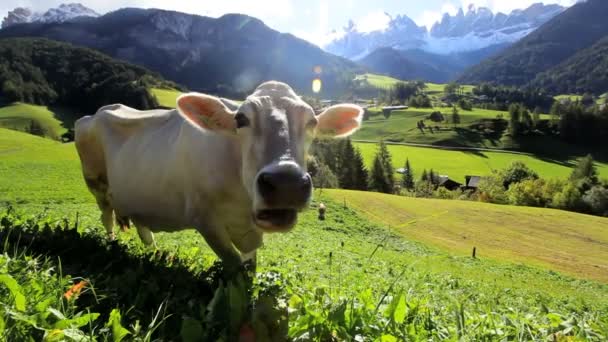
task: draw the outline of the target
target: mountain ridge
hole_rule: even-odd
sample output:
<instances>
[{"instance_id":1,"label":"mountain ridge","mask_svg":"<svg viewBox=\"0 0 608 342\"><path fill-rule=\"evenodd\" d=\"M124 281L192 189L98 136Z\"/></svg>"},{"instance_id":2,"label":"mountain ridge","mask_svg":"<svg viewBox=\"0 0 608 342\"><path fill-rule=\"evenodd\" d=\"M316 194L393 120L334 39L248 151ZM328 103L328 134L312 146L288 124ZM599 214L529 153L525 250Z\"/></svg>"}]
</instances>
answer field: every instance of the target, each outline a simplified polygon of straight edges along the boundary
<instances>
[{"instance_id":1,"label":"mountain ridge","mask_svg":"<svg viewBox=\"0 0 608 342\"><path fill-rule=\"evenodd\" d=\"M344 28L343 36L327 44L324 48L331 53L351 59L358 60L379 48L390 47L399 50L419 49L431 53L448 55L454 53L467 52L485 48L490 46L516 42L564 10L566 8L558 5L545 5L541 3L536 3L523 10L515 10L508 14L498 13L494 14L489 8L470 6L465 14L461 7L457 14L453 15L445 13L441 21L436 22L429 31L425 26L419 26L410 18L406 15L400 15L390 20L387 28L370 32L359 32L355 23L350 21L348 26Z\"/></svg>"},{"instance_id":2,"label":"mountain ridge","mask_svg":"<svg viewBox=\"0 0 608 342\"><path fill-rule=\"evenodd\" d=\"M488 82L498 84L520 86L529 84L540 74L551 70L583 50L591 47L600 40L608 35L608 23L605 19L608 15L608 2L600 0L588 0L576 4L560 14L526 37L494 57L487 60L469 69L459 78L459 82L472 83ZM578 77L585 77L588 75L582 74Z\"/></svg>"},{"instance_id":3,"label":"mountain ridge","mask_svg":"<svg viewBox=\"0 0 608 342\"><path fill-rule=\"evenodd\" d=\"M55 8L51 8L45 12L33 12L30 8L22 7L15 8L13 11L9 11L7 15L2 21L1 28L5 28L14 25L29 23L60 23L82 17L99 17L100 14L89 8L79 3L69 3L67 4L62 4Z\"/></svg>"},{"instance_id":4,"label":"mountain ridge","mask_svg":"<svg viewBox=\"0 0 608 342\"><path fill-rule=\"evenodd\" d=\"M311 93L312 79L319 77L322 81L324 94L330 95L347 88L344 83L351 82L360 67L347 60L330 54L313 45L290 34L281 33L266 26L261 20L241 14L229 14L216 18L156 9L124 8L99 17L53 24L34 23L11 26L0 31L0 37L14 37L27 36L44 37L96 49L113 57L142 65L194 90L217 93L227 96L241 95L266 80L271 79L288 82L298 90L306 94ZM320 67L320 74L314 73Z\"/></svg>"}]
</instances>

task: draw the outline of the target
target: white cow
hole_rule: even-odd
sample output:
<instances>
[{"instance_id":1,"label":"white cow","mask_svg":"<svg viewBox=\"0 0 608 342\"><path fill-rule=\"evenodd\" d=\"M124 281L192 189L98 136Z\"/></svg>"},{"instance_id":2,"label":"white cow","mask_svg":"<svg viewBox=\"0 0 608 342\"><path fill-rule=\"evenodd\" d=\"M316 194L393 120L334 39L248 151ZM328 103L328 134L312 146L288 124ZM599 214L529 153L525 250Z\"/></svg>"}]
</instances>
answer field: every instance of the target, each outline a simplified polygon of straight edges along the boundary
<instances>
[{"instance_id":1,"label":"white cow","mask_svg":"<svg viewBox=\"0 0 608 342\"><path fill-rule=\"evenodd\" d=\"M312 190L311 178L306 171L307 151L315 135L342 137L350 135L360 127L363 110L356 105L344 104L332 106L316 117L312 108L300 99L288 85L275 81L262 84L238 107L229 101L205 94L192 93L179 96L176 110L139 111L122 105L112 105L101 108L95 115L80 118L75 124L75 143L81 160L84 178L102 213L101 219L106 230L113 237L113 215L120 225L134 224L142 241L147 244L154 243L153 231L177 231L189 228L197 229L217 255L227 264L234 265L255 256L255 250L261 246L263 232L286 232L295 225L298 212L309 206Z\"/></svg>"}]
</instances>

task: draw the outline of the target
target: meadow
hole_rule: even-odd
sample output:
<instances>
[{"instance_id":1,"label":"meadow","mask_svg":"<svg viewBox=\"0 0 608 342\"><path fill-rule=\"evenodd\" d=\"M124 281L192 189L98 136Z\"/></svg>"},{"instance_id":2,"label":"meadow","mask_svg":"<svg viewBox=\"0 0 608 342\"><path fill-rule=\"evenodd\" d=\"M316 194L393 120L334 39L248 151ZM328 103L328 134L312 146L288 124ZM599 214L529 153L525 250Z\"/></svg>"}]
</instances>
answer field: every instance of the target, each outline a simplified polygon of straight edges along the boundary
<instances>
[{"instance_id":1,"label":"meadow","mask_svg":"<svg viewBox=\"0 0 608 342\"><path fill-rule=\"evenodd\" d=\"M491 120L508 117L508 113L500 111L481 109L476 108L471 111L459 110L460 124L456 125L451 124L452 120L452 108L410 108L406 110L396 110L392 112L389 118L385 118L379 109L372 108L370 119L365 121L361 129L352 138L356 140L368 140L377 141L381 139L393 142L402 142L441 145L448 146L461 146L495 148L504 148L513 145L509 138L503 136L507 125L494 124ZM429 114L439 111L447 121L436 123L428 120ZM417 127L417 122L424 120L426 127L430 126L434 128L432 133L428 128L422 132ZM487 130L483 120L487 121L492 130ZM480 126L472 126L476 124Z\"/></svg>"},{"instance_id":2,"label":"meadow","mask_svg":"<svg viewBox=\"0 0 608 342\"><path fill-rule=\"evenodd\" d=\"M253 305L245 305L238 285L223 282L216 272L216 258L198 234L191 231L157 235L159 251L145 249L133 230L120 234L116 243L105 241L93 197L86 190L73 144L64 144L0 128L0 203L11 206L0 210L0 235L4 240L0 266L0 334L9 338L28 336L61 340L75 335L101 339L149 341L161 338L191 341L234 337L246 325L258 336L286 335L295 340L360 340L364 341L431 340L604 340L608 335L608 277L606 249L608 220L552 210L502 206L453 201L408 199L394 196L336 190L316 190L312 209L321 201L329 207L326 221L318 221L314 209L303 213L295 230L287 234L269 235L259 254L258 274L254 282ZM468 256L473 245L479 248L478 259Z\"/></svg>"},{"instance_id":3,"label":"meadow","mask_svg":"<svg viewBox=\"0 0 608 342\"><path fill-rule=\"evenodd\" d=\"M358 75L356 79L366 79L369 84L375 87L386 89L392 87L395 83L403 81L389 76L369 73L365 73L367 74ZM444 92L444 88L446 84L440 84L427 82L426 84L427 88L424 90L430 95L442 95ZM461 89L463 93L471 93L474 86L470 85L462 85Z\"/></svg>"}]
</instances>

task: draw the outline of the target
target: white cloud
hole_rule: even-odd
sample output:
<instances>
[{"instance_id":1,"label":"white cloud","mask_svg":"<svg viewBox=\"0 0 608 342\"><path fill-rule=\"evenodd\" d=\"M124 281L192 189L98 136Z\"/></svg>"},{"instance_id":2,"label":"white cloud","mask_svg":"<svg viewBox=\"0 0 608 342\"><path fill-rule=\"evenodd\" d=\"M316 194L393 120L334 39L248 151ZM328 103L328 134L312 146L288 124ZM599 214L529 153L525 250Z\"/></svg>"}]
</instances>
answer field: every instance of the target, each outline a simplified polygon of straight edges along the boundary
<instances>
[{"instance_id":1,"label":"white cloud","mask_svg":"<svg viewBox=\"0 0 608 342\"><path fill-rule=\"evenodd\" d=\"M386 29L391 21L391 17L381 10L376 10L368 14L356 21L357 29L360 32L369 32Z\"/></svg>"},{"instance_id":2,"label":"white cloud","mask_svg":"<svg viewBox=\"0 0 608 342\"><path fill-rule=\"evenodd\" d=\"M418 25L425 26L430 29L436 22L441 21L442 17L443 17L444 13L448 13L451 15L455 15L458 11L458 7L451 2L445 2L439 11L434 11L426 10L415 20Z\"/></svg>"}]
</instances>

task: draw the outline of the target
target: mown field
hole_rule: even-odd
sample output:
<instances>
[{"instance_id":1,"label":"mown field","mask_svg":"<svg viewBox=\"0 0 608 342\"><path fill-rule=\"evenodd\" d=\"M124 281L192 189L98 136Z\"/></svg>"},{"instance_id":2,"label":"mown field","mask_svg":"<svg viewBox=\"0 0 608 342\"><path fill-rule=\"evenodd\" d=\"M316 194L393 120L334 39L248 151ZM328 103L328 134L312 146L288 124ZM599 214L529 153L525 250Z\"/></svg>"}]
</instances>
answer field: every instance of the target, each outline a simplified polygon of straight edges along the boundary
<instances>
[{"instance_id":1,"label":"mown field","mask_svg":"<svg viewBox=\"0 0 608 342\"><path fill-rule=\"evenodd\" d=\"M473 247L477 247L477 255L481 257L536 265L554 269L580 277L595 279L608 283L608 219L594 216L588 216L557 210L497 205L475 202L451 201L392 196L378 193L367 193L362 196L360 192L328 190L328 195L337 202L344 201L359 213L371 220L384 223L388 227L409 239L435 246L459 256L470 255Z\"/></svg>"},{"instance_id":2,"label":"mown field","mask_svg":"<svg viewBox=\"0 0 608 342\"><path fill-rule=\"evenodd\" d=\"M483 151L453 151L430 148L396 145L389 145L388 148L395 168L400 168L404 166L406 159L410 160L415 177L419 177L424 169L432 169L442 175L447 175L459 182L464 182L465 175L488 175L494 170L503 169L516 160L520 160L544 178L548 179L555 178L565 179L569 176L576 161L575 157L562 159L545 158L533 155L519 154L505 152ZM373 143L354 143L360 149L368 168L371 168L378 145ZM608 164L597 162L596 166L601 177L608 177Z\"/></svg>"},{"instance_id":3,"label":"mown field","mask_svg":"<svg viewBox=\"0 0 608 342\"><path fill-rule=\"evenodd\" d=\"M160 252L152 254L142 246L133 230L119 234L118 244L105 242L93 198L85 189L73 144L63 144L0 128L0 203L12 205L10 214L0 209L0 226L24 232L37 232L31 225L73 226L78 217L77 231L41 230L39 243L24 243L28 239L6 237L0 262L0 334L11 339L33 335L36 340L85 336L114 340L123 335L129 340L213 340L242 330L243 322L259 336L283 333L296 340L385 340L539 340L569 338L573 340L605 340L608 334L607 220L551 210L504 207L473 203L407 199L399 197L333 190L316 191L313 206L321 200L328 205L327 221L318 221L314 209L303 214L294 232L269 236L259 254L259 275L255 281L254 306L247 309L236 285L223 286L214 270L215 256L194 231L157 235ZM479 247L477 260L468 256L473 245ZM81 295L74 286L86 281Z\"/></svg>"}]
</instances>

